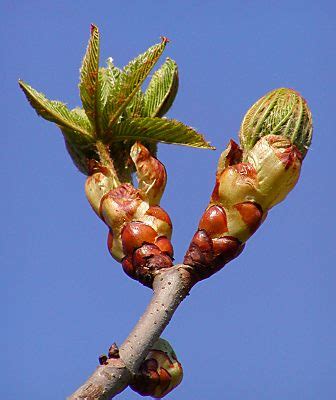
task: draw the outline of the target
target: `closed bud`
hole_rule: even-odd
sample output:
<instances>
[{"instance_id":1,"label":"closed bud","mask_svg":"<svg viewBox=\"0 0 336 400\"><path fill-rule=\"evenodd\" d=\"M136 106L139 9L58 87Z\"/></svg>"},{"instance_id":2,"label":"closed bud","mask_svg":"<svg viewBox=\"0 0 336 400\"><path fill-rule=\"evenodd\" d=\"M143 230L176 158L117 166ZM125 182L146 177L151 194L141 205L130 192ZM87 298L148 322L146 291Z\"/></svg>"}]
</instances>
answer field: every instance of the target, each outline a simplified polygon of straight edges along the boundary
<instances>
[{"instance_id":1,"label":"closed bud","mask_svg":"<svg viewBox=\"0 0 336 400\"><path fill-rule=\"evenodd\" d=\"M308 105L302 96L294 90L286 88L279 88L268 93L257 101L247 112L243 120L239 134L241 145L244 151L252 149L259 139L267 135L280 135L290 140L299 150L304 158L310 145L312 136L312 117Z\"/></svg>"},{"instance_id":2,"label":"closed bud","mask_svg":"<svg viewBox=\"0 0 336 400\"><path fill-rule=\"evenodd\" d=\"M146 358L140 367L139 371L130 387L139 394L143 396L150 396L156 398L162 398L179 385L183 377L183 370L181 365L178 361L175 353L168 341L160 338L150 350Z\"/></svg>"}]
</instances>

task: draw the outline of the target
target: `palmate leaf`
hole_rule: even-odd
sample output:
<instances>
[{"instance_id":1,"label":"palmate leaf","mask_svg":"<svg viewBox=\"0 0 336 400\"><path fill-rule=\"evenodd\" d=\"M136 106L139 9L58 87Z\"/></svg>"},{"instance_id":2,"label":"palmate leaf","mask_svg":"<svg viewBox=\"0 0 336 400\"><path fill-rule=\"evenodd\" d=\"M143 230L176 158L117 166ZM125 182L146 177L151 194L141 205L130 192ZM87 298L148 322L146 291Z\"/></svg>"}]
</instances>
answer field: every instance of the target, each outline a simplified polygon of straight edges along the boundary
<instances>
[{"instance_id":1,"label":"palmate leaf","mask_svg":"<svg viewBox=\"0 0 336 400\"><path fill-rule=\"evenodd\" d=\"M128 140L136 140L148 142L160 142L170 144L176 144L207 149L214 149L204 138L204 137L191 127L189 127L178 121L164 118L156 118L146 117L142 118L126 119L113 127L113 134L107 139L107 143L110 144L114 142Z\"/></svg>"},{"instance_id":2,"label":"palmate leaf","mask_svg":"<svg viewBox=\"0 0 336 400\"><path fill-rule=\"evenodd\" d=\"M144 95L144 116L157 117L161 117L168 112L176 96L178 88L178 71L177 64L171 59L167 58L167 59L160 69L155 72Z\"/></svg>"},{"instance_id":3,"label":"palmate leaf","mask_svg":"<svg viewBox=\"0 0 336 400\"><path fill-rule=\"evenodd\" d=\"M40 116L47 120L55 123L61 127L68 129L76 136L79 142L88 143L93 140L93 134L91 125L86 115L75 110L69 110L63 102L48 100L43 94L38 92L30 86L20 80L19 85L24 92L30 104Z\"/></svg>"},{"instance_id":4,"label":"palmate leaf","mask_svg":"<svg viewBox=\"0 0 336 400\"><path fill-rule=\"evenodd\" d=\"M91 24L91 34L80 72L80 82L79 84L80 96L84 109L89 120L94 128L98 137L101 129L100 124L99 108L98 103L100 101L99 97L98 82L99 58L99 42L100 40L98 28Z\"/></svg>"},{"instance_id":5,"label":"palmate leaf","mask_svg":"<svg viewBox=\"0 0 336 400\"><path fill-rule=\"evenodd\" d=\"M161 55L166 45L167 40L165 38L162 42L151 47L144 53L138 56L125 67L116 82L109 96L104 112L102 120L104 128L110 133L114 125L118 122L119 118L138 91L153 67Z\"/></svg>"}]
</instances>

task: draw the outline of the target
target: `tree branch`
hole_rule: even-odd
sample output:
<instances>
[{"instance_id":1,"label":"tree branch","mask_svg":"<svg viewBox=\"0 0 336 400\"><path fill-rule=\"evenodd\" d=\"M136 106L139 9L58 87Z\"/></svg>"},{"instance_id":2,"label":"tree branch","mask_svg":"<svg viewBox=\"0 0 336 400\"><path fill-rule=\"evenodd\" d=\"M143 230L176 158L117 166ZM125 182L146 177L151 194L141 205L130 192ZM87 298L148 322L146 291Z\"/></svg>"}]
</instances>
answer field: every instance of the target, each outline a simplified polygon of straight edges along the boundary
<instances>
[{"instance_id":1,"label":"tree branch","mask_svg":"<svg viewBox=\"0 0 336 400\"><path fill-rule=\"evenodd\" d=\"M121 346L119 352L121 358L115 358L108 359L107 364L99 366L96 370L80 388L67 399L70 400L107 400L112 398L126 388L131 381L152 345L156 342L170 321L175 311L179 305L188 294L193 285L193 281L190 272L190 267L186 265L180 264L168 269L161 269L156 276L153 283L153 288L154 294L146 310L132 331Z\"/></svg>"}]
</instances>

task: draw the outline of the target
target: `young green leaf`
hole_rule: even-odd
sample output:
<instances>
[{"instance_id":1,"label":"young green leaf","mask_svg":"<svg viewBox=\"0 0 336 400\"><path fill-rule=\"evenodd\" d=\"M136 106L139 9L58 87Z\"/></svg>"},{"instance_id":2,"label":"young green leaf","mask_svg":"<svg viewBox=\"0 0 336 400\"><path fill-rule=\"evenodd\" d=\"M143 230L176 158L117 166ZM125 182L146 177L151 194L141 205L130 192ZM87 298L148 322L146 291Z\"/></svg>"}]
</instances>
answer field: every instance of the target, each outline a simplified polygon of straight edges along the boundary
<instances>
[{"instance_id":1,"label":"young green leaf","mask_svg":"<svg viewBox=\"0 0 336 400\"><path fill-rule=\"evenodd\" d=\"M76 111L68 109L64 103L57 101L48 100L43 94L38 92L30 86L20 80L19 85L24 92L28 100L37 113L45 119L55 123L60 126L74 131L80 140L91 142L93 138L92 127L86 115L80 114Z\"/></svg>"},{"instance_id":2,"label":"young green leaf","mask_svg":"<svg viewBox=\"0 0 336 400\"><path fill-rule=\"evenodd\" d=\"M161 55L166 45L167 41L165 38L162 42L151 47L144 53L138 56L125 67L116 82L111 92L105 108L103 119L103 123L107 128L108 133L111 133L113 126L118 122L119 118L140 88L142 84Z\"/></svg>"},{"instance_id":3,"label":"young green leaf","mask_svg":"<svg viewBox=\"0 0 336 400\"><path fill-rule=\"evenodd\" d=\"M208 149L214 149L204 138L203 136L190 127L187 126L176 120L172 120L164 118L156 118L147 117L143 118L127 119L114 126L112 135L108 138L107 142L112 143L117 141L130 140L136 140L152 142L160 142L170 144L175 144Z\"/></svg>"},{"instance_id":4,"label":"young green leaf","mask_svg":"<svg viewBox=\"0 0 336 400\"><path fill-rule=\"evenodd\" d=\"M104 130L107 126L107 120L104 125L104 111L107 103L112 94L115 84L121 73L121 70L113 65L112 57L107 60L107 68L99 68L98 73L97 97L99 100L97 104L98 108L97 113L99 117L100 126L102 129L102 135L103 137Z\"/></svg>"},{"instance_id":5,"label":"young green leaf","mask_svg":"<svg viewBox=\"0 0 336 400\"><path fill-rule=\"evenodd\" d=\"M122 70L114 65L112 57L109 57L107 60L107 69L109 74L111 78L112 86L114 85L122 72Z\"/></svg>"},{"instance_id":6,"label":"young green leaf","mask_svg":"<svg viewBox=\"0 0 336 400\"><path fill-rule=\"evenodd\" d=\"M141 90L142 89L139 89L126 109L126 112L127 118L135 118L145 116L144 113L144 95Z\"/></svg>"},{"instance_id":7,"label":"young green leaf","mask_svg":"<svg viewBox=\"0 0 336 400\"><path fill-rule=\"evenodd\" d=\"M160 69L155 72L144 95L144 100L145 104L144 109L144 116L157 117L161 117L168 112L175 98L178 88L178 71L177 64L171 59L167 58L167 59Z\"/></svg>"},{"instance_id":8,"label":"young green leaf","mask_svg":"<svg viewBox=\"0 0 336 400\"><path fill-rule=\"evenodd\" d=\"M98 137L101 129L100 128L98 106L99 99L98 86L99 55L99 32L97 27L91 24L91 34L80 72L80 84L79 82L80 95L83 106L88 118L95 129Z\"/></svg>"}]
</instances>

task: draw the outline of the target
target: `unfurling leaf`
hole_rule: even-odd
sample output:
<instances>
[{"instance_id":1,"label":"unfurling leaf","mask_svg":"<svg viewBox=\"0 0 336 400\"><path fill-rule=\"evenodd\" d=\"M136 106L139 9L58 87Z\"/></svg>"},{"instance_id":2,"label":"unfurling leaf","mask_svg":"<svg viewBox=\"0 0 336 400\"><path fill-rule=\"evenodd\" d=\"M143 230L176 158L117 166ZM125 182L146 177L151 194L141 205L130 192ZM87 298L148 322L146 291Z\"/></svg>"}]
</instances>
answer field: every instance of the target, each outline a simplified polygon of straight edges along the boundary
<instances>
[{"instance_id":1,"label":"unfurling leaf","mask_svg":"<svg viewBox=\"0 0 336 400\"><path fill-rule=\"evenodd\" d=\"M116 82L110 94L104 111L103 120L104 128L107 128L109 134L113 127L119 120L119 118L140 88L142 84L160 57L166 45L166 40L163 40L162 42L151 47L144 53L138 56L125 67Z\"/></svg>"},{"instance_id":2,"label":"unfurling leaf","mask_svg":"<svg viewBox=\"0 0 336 400\"><path fill-rule=\"evenodd\" d=\"M144 108L144 116L155 117L161 117L167 113L173 102L177 93L178 87L178 71L177 64L172 60L168 58L159 70L155 72L145 93L144 100L145 103Z\"/></svg>"},{"instance_id":3,"label":"unfurling leaf","mask_svg":"<svg viewBox=\"0 0 336 400\"><path fill-rule=\"evenodd\" d=\"M23 82L18 82L32 106L40 116L58 125L63 133L68 151L78 169L85 174L91 174L89 166L92 159L111 169L111 174L122 182L131 182L134 165L130 157L130 149L137 140L148 148L152 156L156 155L157 143L178 144L193 147L212 149L211 145L195 130L178 121L161 118L170 108L175 98L178 87L178 72L176 63L168 58L153 76L145 93L140 89L164 50L168 39L163 37L161 42L151 47L121 69L114 66L112 58L107 59L107 66L99 68L100 35L97 27L91 24L91 34L81 68L79 86L83 109L70 110L64 103L49 100L42 94Z\"/></svg>"},{"instance_id":4,"label":"unfurling leaf","mask_svg":"<svg viewBox=\"0 0 336 400\"><path fill-rule=\"evenodd\" d=\"M55 123L60 126L73 131L79 142L91 142L93 138L92 128L86 115L75 110L69 110L63 102L48 100L43 94L38 92L30 86L20 80L19 85L24 92L28 100L37 113L45 119Z\"/></svg>"},{"instance_id":5,"label":"unfurling leaf","mask_svg":"<svg viewBox=\"0 0 336 400\"><path fill-rule=\"evenodd\" d=\"M117 141L130 140L136 140L148 142L160 142L170 144L176 144L207 149L214 149L204 138L203 136L193 129L176 120L161 118L153 118L147 117L145 118L140 118L128 119L118 124L113 128L113 132L107 141L109 144Z\"/></svg>"},{"instance_id":6,"label":"unfurling leaf","mask_svg":"<svg viewBox=\"0 0 336 400\"><path fill-rule=\"evenodd\" d=\"M91 34L80 72L80 80L79 87L81 100L86 114L92 125L95 129L97 136L99 136L100 130L100 120L98 110L99 93L98 92L98 81L99 59L99 32L97 27L91 24Z\"/></svg>"}]
</instances>

